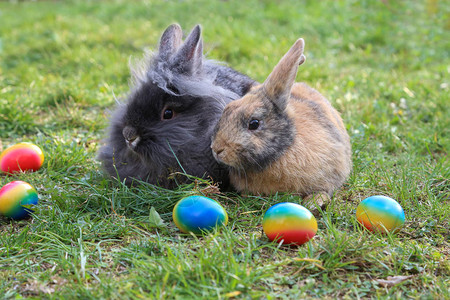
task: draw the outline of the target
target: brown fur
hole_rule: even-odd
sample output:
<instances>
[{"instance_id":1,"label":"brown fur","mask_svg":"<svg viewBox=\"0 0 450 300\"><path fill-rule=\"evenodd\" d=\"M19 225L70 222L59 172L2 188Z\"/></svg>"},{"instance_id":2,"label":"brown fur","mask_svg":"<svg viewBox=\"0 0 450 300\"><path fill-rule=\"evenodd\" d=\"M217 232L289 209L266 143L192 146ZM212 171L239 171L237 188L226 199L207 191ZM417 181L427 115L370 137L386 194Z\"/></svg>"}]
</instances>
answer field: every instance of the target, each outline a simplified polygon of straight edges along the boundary
<instances>
[{"instance_id":1,"label":"brown fur","mask_svg":"<svg viewBox=\"0 0 450 300\"><path fill-rule=\"evenodd\" d=\"M325 192L331 195L347 178L351 170L351 151L350 140L340 115L321 94L304 83L294 83L298 64L304 61L303 50L303 40L299 39L274 69L264 84L257 86L244 97L228 104L221 119L218 124L217 131L213 138L212 148L216 158L231 167L230 175L232 185L239 191L268 195L277 192L294 192L304 196L319 192ZM269 147L277 147L269 142L274 133L270 132L269 127L273 125L270 114L262 118L266 127L261 128L261 132L247 130L242 125L242 120L247 120L259 115L258 111L265 107L264 101L270 101L272 105L280 108L288 123L293 125L289 129L294 133L292 142L283 151L280 157L273 161L262 170L256 170L245 168L241 161L242 153L251 147L255 157ZM287 132L277 132L281 136Z\"/></svg>"},{"instance_id":2,"label":"brown fur","mask_svg":"<svg viewBox=\"0 0 450 300\"><path fill-rule=\"evenodd\" d=\"M296 192L306 195L316 191L332 192L343 183L330 180L328 175L334 173L340 173L343 179L349 175L351 169L349 137L345 131L343 122L336 111L329 105L327 100L303 83L297 83L292 87L292 92L297 97L315 101L322 107L332 122L341 129L343 135L347 141L348 147L341 145L337 146L329 143L329 137L315 118L310 118L314 113L307 103L291 98L288 105L287 114L294 122L297 134L294 144L286 151L282 158L272 163L268 168L257 174L248 173L244 176L240 176L235 172L231 172L231 183L240 191L263 194L272 194L276 192ZM253 95L248 97L244 103L254 102ZM306 97L310 95L319 96L314 99ZM261 143L258 139L255 143Z\"/></svg>"}]
</instances>

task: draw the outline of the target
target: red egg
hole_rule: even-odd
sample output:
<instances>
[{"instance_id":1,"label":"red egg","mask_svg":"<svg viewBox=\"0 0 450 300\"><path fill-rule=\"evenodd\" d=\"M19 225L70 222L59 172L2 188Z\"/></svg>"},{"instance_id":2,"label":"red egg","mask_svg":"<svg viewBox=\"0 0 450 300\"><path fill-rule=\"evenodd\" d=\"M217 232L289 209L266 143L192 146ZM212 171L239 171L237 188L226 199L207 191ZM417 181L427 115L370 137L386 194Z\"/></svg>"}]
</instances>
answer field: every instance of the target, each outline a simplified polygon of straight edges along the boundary
<instances>
[{"instance_id":1,"label":"red egg","mask_svg":"<svg viewBox=\"0 0 450 300\"><path fill-rule=\"evenodd\" d=\"M23 171L36 171L40 169L44 161L44 155L41 149L37 146L31 143L27 143L19 143L8 148L1 153L0 158L0 170L5 173L15 173Z\"/></svg>"}]
</instances>

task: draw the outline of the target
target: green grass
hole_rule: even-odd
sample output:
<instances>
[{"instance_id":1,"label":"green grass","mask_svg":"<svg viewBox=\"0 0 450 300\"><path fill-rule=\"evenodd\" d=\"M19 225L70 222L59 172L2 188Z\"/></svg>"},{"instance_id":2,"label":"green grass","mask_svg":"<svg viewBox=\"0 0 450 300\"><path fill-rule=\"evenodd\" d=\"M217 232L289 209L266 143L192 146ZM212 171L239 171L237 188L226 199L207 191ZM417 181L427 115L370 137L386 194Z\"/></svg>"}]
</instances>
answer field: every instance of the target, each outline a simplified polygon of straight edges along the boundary
<instances>
[{"instance_id":1,"label":"green grass","mask_svg":"<svg viewBox=\"0 0 450 300\"><path fill-rule=\"evenodd\" d=\"M46 158L43 168L35 173L12 176L0 175L0 186L18 178L35 186L40 195L39 209L31 220L13 221L0 217L0 298L109 299L140 298L220 299L235 298L291 299L310 298L421 298L450 299L449 278L450 165L447 157L450 143L449 92L450 6L444 1L233 1L118 1L0 2L0 149L24 140L34 142L44 150ZM305 39L307 61L300 69L297 79L306 82L326 95L341 113L352 139L354 170L347 183L335 196L333 202L318 220L320 230L312 241L300 247L283 247L269 242L262 232L261 222L265 209L280 201L300 201L290 194L265 198L232 194L210 195L224 205L231 219L227 227L200 238L181 234L171 220L171 210L176 202L185 196L204 191L209 182L182 186L173 192L145 184L138 189L130 189L105 177L95 156L105 134L108 111L115 103L114 97L124 98L129 88L128 58L141 58L145 49L154 49L163 30L173 22L178 22L187 31L198 23L202 24L206 51L210 58L227 61L231 66L260 81L264 80L276 63L299 36ZM396 198L405 210L406 224L398 233L386 235L372 234L360 228L355 218L356 205L363 199L376 193ZM399 275L413 277L392 287L383 287L377 280ZM161 226L150 212L153 206L165 222Z\"/></svg>"}]
</instances>

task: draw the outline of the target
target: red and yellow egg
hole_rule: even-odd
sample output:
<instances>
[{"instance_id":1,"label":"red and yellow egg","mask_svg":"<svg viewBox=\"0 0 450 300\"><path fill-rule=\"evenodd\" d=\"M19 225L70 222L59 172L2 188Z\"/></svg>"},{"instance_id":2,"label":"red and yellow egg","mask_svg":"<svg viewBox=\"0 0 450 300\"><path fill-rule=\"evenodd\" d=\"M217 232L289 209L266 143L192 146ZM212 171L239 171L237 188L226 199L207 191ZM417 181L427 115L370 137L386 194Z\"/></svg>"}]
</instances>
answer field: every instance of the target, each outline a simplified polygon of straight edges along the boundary
<instances>
[{"instance_id":1,"label":"red and yellow egg","mask_svg":"<svg viewBox=\"0 0 450 300\"><path fill-rule=\"evenodd\" d=\"M40 169L43 164L44 160L44 155L41 149L37 146L31 143L22 142L14 145L4 150L0 155L0 170L5 173L11 174L23 171L36 171Z\"/></svg>"}]
</instances>

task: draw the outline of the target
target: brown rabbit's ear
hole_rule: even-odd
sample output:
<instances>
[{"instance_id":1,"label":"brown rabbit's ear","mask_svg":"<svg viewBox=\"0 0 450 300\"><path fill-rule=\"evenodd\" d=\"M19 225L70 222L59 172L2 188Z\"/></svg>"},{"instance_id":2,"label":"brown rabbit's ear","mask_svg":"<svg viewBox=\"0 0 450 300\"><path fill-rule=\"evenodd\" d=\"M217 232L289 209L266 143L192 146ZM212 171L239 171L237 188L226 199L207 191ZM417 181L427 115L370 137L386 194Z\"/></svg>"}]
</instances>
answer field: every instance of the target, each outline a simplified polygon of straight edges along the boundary
<instances>
[{"instance_id":1,"label":"brown rabbit's ear","mask_svg":"<svg viewBox=\"0 0 450 300\"><path fill-rule=\"evenodd\" d=\"M300 37L294 44L286 54L284 55L263 84L264 91L269 98L279 109L284 110L286 107L290 94L292 86L294 83L299 65L305 61L305 56L303 55L304 45L304 40Z\"/></svg>"},{"instance_id":2,"label":"brown rabbit's ear","mask_svg":"<svg viewBox=\"0 0 450 300\"><path fill-rule=\"evenodd\" d=\"M201 70L202 62L203 49L203 45L201 37L201 29L200 25L196 25L186 39L183 44L176 53L173 59L173 65L178 68L181 73L193 74Z\"/></svg>"},{"instance_id":3,"label":"brown rabbit's ear","mask_svg":"<svg viewBox=\"0 0 450 300\"><path fill-rule=\"evenodd\" d=\"M161 37L159 47L159 54L162 59L166 60L176 52L182 43L182 30L179 24L176 23L169 26L164 32Z\"/></svg>"}]
</instances>

